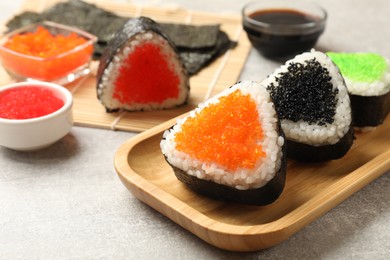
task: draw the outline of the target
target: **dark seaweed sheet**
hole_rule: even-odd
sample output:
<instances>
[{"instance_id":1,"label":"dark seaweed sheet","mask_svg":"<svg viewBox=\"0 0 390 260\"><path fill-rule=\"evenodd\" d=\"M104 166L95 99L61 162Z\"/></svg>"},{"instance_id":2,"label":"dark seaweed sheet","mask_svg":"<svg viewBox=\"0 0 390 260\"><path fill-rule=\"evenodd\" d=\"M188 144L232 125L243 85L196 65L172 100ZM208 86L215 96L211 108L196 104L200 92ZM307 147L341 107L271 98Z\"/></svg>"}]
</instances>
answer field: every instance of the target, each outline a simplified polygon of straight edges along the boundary
<instances>
[{"instance_id":1,"label":"dark seaweed sheet","mask_svg":"<svg viewBox=\"0 0 390 260\"><path fill-rule=\"evenodd\" d=\"M79 28L93 34L98 37L98 41L95 45L94 59L98 59L101 55L106 47L109 40L113 38L116 31L120 30L130 17L122 17L100 8L93 4L86 3L80 0L69 0L69 1L57 4L41 13L27 12L22 13L12 18L6 25L9 31L16 29L29 24L47 20ZM164 31L172 40L177 48L190 75L196 74L198 72L227 50L234 47L235 43L231 41L225 33L219 29L219 25L213 25L197 26L181 24L164 23L160 23Z\"/></svg>"},{"instance_id":2,"label":"dark seaweed sheet","mask_svg":"<svg viewBox=\"0 0 390 260\"><path fill-rule=\"evenodd\" d=\"M183 24L167 23L160 23L163 30L175 44L178 49L189 50L194 49L198 49L198 50L214 48L216 45L219 38L219 34L218 34L220 30L219 25L209 25L199 26Z\"/></svg>"},{"instance_id":3,"label":"dark seaweed sheet","mask_svg":"<svg viewBox=\"0 0 390 260\"><path fill-rule=\"evenodd\" d=\"M118 16L115 14L97 7L97 6L83 2L79 0L70 0L70 1L58 4L43 12L44 19L77 27L97 36L100 42L107 42L113 37L114 33L122 27L127 22L128 18Z\"/></svg>"},{"instance_id":4,"label":"dark seaweed sheet","mask_svg":"<svg viewBox=\"0 0 390 260\"><path fill-rule=\"evenodd\" d=\"M191 75L195 74L201 69L200 64L202 67L206 66L212 62L216 57L218 57L224 53L229 49L235 47L236 43L230 41L226 33L219 31L217 40L215 48L205 49L200 51L192 50L179 49L179 52L182 59L189 74Z\"/></svg>"},{"instance_id":5,"label":"dark seaweed sheet","mask_svg":"<svg viewBox=\"0 0 390 260\"><path fill-rule=\"evenodd\" d=\"M42 19L41 14L35 12L27 11L25 12L24 12L15 16L9 21L6 24L8 31L11 31L27 25L32 24L37 22L42 21Z\"/></svg>"}]
</instances>

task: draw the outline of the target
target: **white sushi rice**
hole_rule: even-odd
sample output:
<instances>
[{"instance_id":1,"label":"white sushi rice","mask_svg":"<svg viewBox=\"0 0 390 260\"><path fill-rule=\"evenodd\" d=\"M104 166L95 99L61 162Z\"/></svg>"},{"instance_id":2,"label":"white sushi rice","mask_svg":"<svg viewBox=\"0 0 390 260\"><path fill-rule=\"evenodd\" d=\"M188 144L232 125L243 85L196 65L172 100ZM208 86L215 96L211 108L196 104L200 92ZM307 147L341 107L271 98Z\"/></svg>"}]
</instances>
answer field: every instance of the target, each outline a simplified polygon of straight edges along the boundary
<instances>
[{"instance_id":1,"label":"white sushi rice","mask_svg":"<svg viewBox=\"0 0 390 260\"><path fill-rule=\"evenodd\" d=\"M329 57L323 53L314 50L301 54L286 62L286 64L277 69L272 75L263 81L263 84L268 85L272 83L276 86L279 86L275 79L280 73L286 72L291 62L298 63L305 63L305 61L315 58L323 66L327 68L331 77L331 84L333 85L333 89L338 89L336 111L333 123L324 125L310 124L301 120L296 122L286 119L282 119L281 122L282 127L287 139L298 142L314 146L319 146L335 144L347 133L350 128L352 118L351 113L350 101L347 88L346 88L345 83L337 67L333 63Z\"/></svg>"},{"instance_id":2,"label":"white sushi rice","mask_svg":"<svg viewBox=\"0 0 390 260\"><path fill-rule=\"evenodd\" d=\"M190 175L195 176L200 179L208 180L242 190L257 188L262 187L272 179L281 166L282 148L285 139L278 134L277 116L269 94L265 87L257 83L249 81L239 83L215 96L207 101L201 104L186 117L177 121L177 123L172 129L165 131L163 138L160 145L162 152L166 157L170 164L185 171ZM246 169L242 168L238 169L233 172L228 172L223 166L212 163L205 163L187 154L176 149L175 137L176 133L180 132L182 124L190 117L195 117L198 112L211 104L218 103L221 96L227 96L238 89L240 89L244 95L249 94L257 104L259 116L263 131L264 136L263 140L258 141L262 146L266 156L260 159L253 169Z\"/></svg>"},{"instance_id":3,"label":"white sushi rice","mask_svg":"<svg viewBox=\"0 0 390 260\"><path fill-rule=\"evenodd\" d=\"M132 111L146 110L146 111L173 107L184 103L188 95L188 77L183 71L183 67L177 55L167 41L160 35L152 31L145 31L137 34L128 40L122 47L118 49L116 54L105 70L100 83L97 89L97 93L100 98L101 103L107 107L114 109L119 108ZM119 74L118 72L121 67L126 65L123 61L140 45L146 44L144 43L151 43L160 46L162 53L166 58L169 63L170 68L178 75L180 80L179 86L179 95L176 99L168 98L161 103L151 102L146 104L144 103L138 103L124 104L113 96L115 89L115 83ZM164 81L161 82L161 87L163 87Z\"/></svg>"},{"instance_id":4,"label":"white sushi rice","mask_svg":"<svg viewBox=\"0 0 390 260\"><path fill-rule=\"evenodd\" d=\"M390 89L390 70L388 69L383 75L381 79L371 82L361 82L352 80L345 76L344 77L348 90L352 95L365 96L378 96L383 95L389 93ZM387 63L389 63L388 60Z\"/></svg>"}]
</instances>

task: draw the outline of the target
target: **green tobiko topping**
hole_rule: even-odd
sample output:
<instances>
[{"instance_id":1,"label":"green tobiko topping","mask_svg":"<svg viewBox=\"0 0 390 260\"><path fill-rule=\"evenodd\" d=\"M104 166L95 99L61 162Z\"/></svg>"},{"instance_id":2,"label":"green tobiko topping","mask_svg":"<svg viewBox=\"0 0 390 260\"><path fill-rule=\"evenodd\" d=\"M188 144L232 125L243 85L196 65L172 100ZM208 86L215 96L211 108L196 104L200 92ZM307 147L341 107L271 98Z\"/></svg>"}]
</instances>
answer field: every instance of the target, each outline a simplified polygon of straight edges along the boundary
<instances>
[{"instance_id":1,"label":"green tobiko topping","mask_svg":"<svg viewBox=\"0 0 390 260\"><path fill-rule=\"evenodd\" d=\"M380 80L389 67L384 57L374 53L340 53L328 52L327 54L338 67L342 75L350 80L360 82L373 82L377 80Z\"/></svg>"}]
</instances>

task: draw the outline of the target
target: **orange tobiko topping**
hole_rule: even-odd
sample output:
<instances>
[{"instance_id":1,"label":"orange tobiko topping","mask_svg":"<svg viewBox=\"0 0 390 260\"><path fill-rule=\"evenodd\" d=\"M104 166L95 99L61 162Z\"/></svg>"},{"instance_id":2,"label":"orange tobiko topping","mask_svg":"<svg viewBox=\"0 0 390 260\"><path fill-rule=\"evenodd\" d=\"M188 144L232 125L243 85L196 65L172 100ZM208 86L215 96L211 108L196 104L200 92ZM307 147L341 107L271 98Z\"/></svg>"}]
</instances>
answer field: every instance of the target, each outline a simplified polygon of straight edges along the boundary
<instances>
[{"instance_id":1,"label":"orange tobiko topping","mask_svg":"<svg viewBox=\"0 0 390 260\"><path fill-rule=\"evenodd\" d=\"M87 40L73 32L68 35L52 35L49 30L39 25L35 31L22 34L18 34L9 39L4 45L7 48L16 52L23 54L30 55L36 57L46 58L55 56L66 52L71 50L77 46L84 44Z\"/></svg>"},{"instance_id":2,"label":"orange tobiko topping","mask_svg":"<svg viewBox=\"0 0 390 260\"><path fill-rule=\"evenodd\" d=\"M2 59L3 66L11 73L20 77L26 77L46 81L54 80L65 76L89 62L93 51L93 44L85 38L73 32L66 35L60 34L53 34L46 28L42 26L38 26L35 31L17 34L11 37L4 43L4 47L0 51L0 55Z\"/></svg>"},{"instance_id":3,"label":"orange tobiko topping","mask_svg":"<svg viewBox=\"0 0 390 260\"><path fill-rule=\"evenodd\" d=\"M210 104L197 113L195 117L190 117L182 124L181 131L176 134L175 139L177 150L184 152L206 163L216 163L230 171L233 171L239 168L253 169L260 158L266 156L259 142L263 137L263 133L256 104L250 95L244 95L239 89L228 95L220 97L218 103Z\"/></svg>"}]
</instances>

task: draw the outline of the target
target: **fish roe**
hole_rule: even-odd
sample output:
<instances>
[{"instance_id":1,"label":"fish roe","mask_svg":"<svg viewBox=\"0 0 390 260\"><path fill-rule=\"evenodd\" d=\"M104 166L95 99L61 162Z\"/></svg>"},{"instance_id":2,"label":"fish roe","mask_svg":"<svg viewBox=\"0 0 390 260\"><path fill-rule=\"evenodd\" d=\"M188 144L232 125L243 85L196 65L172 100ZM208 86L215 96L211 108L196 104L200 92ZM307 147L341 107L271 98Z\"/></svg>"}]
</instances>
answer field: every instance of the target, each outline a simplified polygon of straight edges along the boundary
<instances>
[{"instance_id":1,"label":"fish roe","mask_svg":"<svg viewBox=\"0 0 390 260\"><path fill-rule=\"evenodd\" d=\"M302 120L310 124L317 124L322 126L328 124L332 124L335 118L337 101L338 89L333 89L332 78L328 70L315 58L301 62L289 61L286 72L280 72L275 78L277 84L271 83L267 87L273 101L278 110L278 115L280 119L286 119L295 122Z\"/></svg>"},{"instance_id":2,"label":"fish roe","mask_svg":"<svg viewBox=\"0 0 390 260\"><path fill-rule=\"evenodd\" d=\"M88 40L74 32L67 34L53 34L46 28L42 26L38 26L35 31L27 32L16 34L9 38L4 44L0 52L4 66L8 71L17 76L26 77L47 81L63 77L85 64L89 62L93 51L93 44L87 44ZM81 48L75 49L77 47Z\"/></svg>"},{"instance_id":3,"label":"fish roe","mask_svg":"<svg viewBox=\"0 0 390 260\"><path fill-rule=\"evenodd\" d=\"M52 113L58 110L64 105L64 101L57 97L55 95L53 92L45 88L39 87L27 86L25 87L13 88L5 90L0 93L0 118L11 119L28 119L35 118L47 115Z\"/></svg>"},{"instance_id":4,"label":"fish roe","mask_svg":"<svg viewBox=\"0 0 390 260\"><path fill-rule=\"evenodd\" d=\"M240 168L253 169L260 158L264 157L265 153L262 148L260 142L263 138L263 132L256 104L250 95L244 95L239 89L228 95L220 97L218 103L210 104L198 112L195 117L190 117L185 121L181 127L181 131L176 134L175 139L177 150L184 152L206 163L216 163L230 171L234 171Z\"/></svg>"},{"instance_id":5,"label":"fish roe","mask_svg":"<svg viewBox=\"0 0 390 260\"><path fill-rule=\"evenodd\" d=\"M119 71L119 74L115 82L115 90L113 97L124 103L138 103L142 104L149 103L156 103L160 104L169 98L178 98L179 94L179 87L180 81L179 77L170 66L166 56L158 45L150 43L146 43L141 45L136 46L134 50L126 57Z\"/></svg>"},{"instance_id":6,"label":"fish roe","mask_svg":"<svg viewBox=\"0 0 390 260\"><path fill-rule=\"evenodd\" d=\"M327 54L338 67L340 70L342 75L354 81L361 82L372 82L380 80L388 69L388 65L384 57L378 54L372 53L338 53L328 52Z\"/></svg>"}]
</instances>

